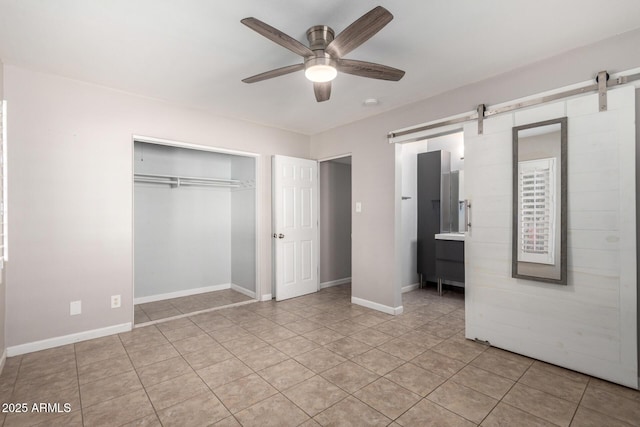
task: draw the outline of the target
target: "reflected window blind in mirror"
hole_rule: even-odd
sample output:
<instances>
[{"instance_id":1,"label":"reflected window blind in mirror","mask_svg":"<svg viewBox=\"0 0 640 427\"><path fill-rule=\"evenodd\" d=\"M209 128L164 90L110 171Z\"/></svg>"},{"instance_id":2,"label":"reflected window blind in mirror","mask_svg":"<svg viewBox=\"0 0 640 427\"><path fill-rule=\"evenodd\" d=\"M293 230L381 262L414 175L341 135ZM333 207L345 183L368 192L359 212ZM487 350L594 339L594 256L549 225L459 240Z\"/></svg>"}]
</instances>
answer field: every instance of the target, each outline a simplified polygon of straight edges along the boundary
<instances>
[{"instance_id":1,"label":"reflected window blind in mirror","mask_svg":"<svg viewBox=\"0 0 640 427\"><path fill-rule=\"evenodd\" d=\"M520 222L521 242L518 253L518 261L545 264L554 264L554 255L555 217L554 209L555 201L555 158L550 158L519 162L519 171L520 203L519 203L521 223Z\"/></svg>"}]
</instances>

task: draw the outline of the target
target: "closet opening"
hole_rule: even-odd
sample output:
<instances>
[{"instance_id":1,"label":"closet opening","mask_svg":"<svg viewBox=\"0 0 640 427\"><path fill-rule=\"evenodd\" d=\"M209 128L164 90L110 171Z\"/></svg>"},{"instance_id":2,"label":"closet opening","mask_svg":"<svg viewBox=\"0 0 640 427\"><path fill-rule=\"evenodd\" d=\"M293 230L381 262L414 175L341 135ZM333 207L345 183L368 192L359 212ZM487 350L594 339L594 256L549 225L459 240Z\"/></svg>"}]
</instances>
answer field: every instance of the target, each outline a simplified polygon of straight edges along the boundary
<instances>
[{"instance_id":1,"label":"closet opening","mask_svg":"<svg viewBox=\"0 0 640 427\"><path fill-rule=\"evenodd\" d=\"M320 237L320 270L319 277L321 290L326 288L326 292L337 292L351 295L352 223L351 212L352 194L351 155L319 161L320 201L319 227Z\"/></svg>"},{"instance_id":2,"label":"closet opening","mask_svg":"<svg viewBox=\"0 0 640 427\"><path fill-rule=\"evenodd\" d=\"M136 137L133 144L134 199L134 322L136 326L230 306L255 302L259 294L257 287L257 215L256 182L257 155L217 150L210 148Z\"/></svg>"}]
</instances>

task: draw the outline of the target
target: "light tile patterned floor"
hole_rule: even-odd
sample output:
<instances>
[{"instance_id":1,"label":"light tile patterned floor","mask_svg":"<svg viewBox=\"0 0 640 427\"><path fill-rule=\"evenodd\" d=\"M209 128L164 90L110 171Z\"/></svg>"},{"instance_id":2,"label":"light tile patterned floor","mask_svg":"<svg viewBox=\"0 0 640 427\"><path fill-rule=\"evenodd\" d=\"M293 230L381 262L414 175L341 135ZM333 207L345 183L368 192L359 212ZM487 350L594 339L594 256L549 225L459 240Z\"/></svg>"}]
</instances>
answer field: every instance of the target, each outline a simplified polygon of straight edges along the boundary
<instances>
[{"instance_id":1,"label":"light tile patterned floor","mask_svg":"<svg viewBox=\"0 0 640 427\"><path fill-rule=\"evenodd\" d=\"M134 323L138 325L154 321L224 306L254 300L253 298L231 289L216 291L146 303L134 305Z\"/></svg>"},{"instance_id":2,"label":"light tile patterned floor","mask_svg":"<svg viewBox=\"0 0 640 427\"><path fill-rule=\"evenodd\" d=\"M405 314L394 317L350 304L350 286L340 286L288 301L255 303L147 326L126 333L8 359L0 380L1 402L41 402L71 404L70 413L2 413L0 419L5 426L123 426L296 426L300 425L369 426L619 426L640 425L640 392L606 382L464 339L464 304L462 295L451 292L440 298L432 290L418 290L403 295Z\"/></svg>"}]
</instances>

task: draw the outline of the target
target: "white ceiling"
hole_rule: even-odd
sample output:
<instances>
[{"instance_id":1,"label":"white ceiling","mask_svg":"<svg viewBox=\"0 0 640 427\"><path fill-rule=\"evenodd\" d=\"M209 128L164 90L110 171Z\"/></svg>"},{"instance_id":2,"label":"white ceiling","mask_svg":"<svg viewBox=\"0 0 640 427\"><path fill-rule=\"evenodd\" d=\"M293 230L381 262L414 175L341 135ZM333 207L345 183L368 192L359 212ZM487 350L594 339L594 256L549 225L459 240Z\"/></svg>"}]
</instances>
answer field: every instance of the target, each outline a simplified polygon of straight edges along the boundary
<instances>
[{"instance_id":1,"label":"white ceiling","mask_svg":"<svg viewBox=\"0 0 640 427\"><path fill-rule=\"evenodd\" d=\"M98 84L242 119L308 134L312 134L420 100L582 46L640 27L640 0L454 0L356 1L334 0L235 0L226 2L205 0L0 0L0 57L3 62ZM241 18L253 16L277 28L306 44L305 30L312 25L327 24L338 33L353 21L377 5L385 6L396 17L385 28L346 57L389 65L407 71L401 82L380 81L340 74L334 82L331 99L323 104L315 101L311 84L300 72L253 84L242 83L241 79L270 69L301 62L301 58L261 36L240 23ZM373 97L381 101L377 107L363 107L362 100Z\"/></svg>"}]
</instances>

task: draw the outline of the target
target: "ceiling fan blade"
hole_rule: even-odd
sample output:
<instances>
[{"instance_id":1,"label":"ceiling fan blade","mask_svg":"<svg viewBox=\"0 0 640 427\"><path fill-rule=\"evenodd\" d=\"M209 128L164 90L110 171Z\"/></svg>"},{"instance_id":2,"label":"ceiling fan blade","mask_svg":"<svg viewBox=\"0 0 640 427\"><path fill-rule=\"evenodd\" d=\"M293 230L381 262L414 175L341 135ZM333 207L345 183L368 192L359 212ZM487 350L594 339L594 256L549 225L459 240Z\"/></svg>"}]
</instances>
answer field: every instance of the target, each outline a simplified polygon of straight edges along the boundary
<instances>
[{"instance_id":1,"label":"ceiling fan blade","mask_svg":"<svg viewBox=\"0 0 640 427\"><path fill-rule=\"evenodd\" d=\"M253 17L249 17L241 20L242 23L257 32L263 36L301 56L305 57L314 55L314 53L306 46L279 30Z\"/></svg>"},{"instance_id":2,"label":"ceiling fan blade","mask_svg":"<svg viewBox=\"0 0 640 427\"><path fill-rule=\"evenodd\" d=\"M327 82L321 82L323 83L314 82L314 91L317 102L321 102L329 100L331 92L331 81Z\"/></svg>"},{"instance_id":3,"label":"ceiling fan blade","mask_svg":"<svg viewBox=\"0 0 640 427\"><path fill-rule=\"evenodd\" d=\"M405 72L401 70L380 64L363 61L344 59L338 61L337 69L342 72L358 76L376 79L395 81L399 80L404 76Z\"/></svg>"},{"instance_id":4,"label":"ceiling fan blade","mask_svg":"<svg viewBox=\"0 0 640 427\"><path fill-rule=\"evenodd\" d=\"M246 83L253 83L280 76L299 71L304 69L304 64L296 64L292 65L283 67L265 72L243 79L242 81Z\"/></svg>"},{"instance_id":5,"label":"ceiling fan blade","mask_svg":"<svg viewBox=\"0 0 640 427\"><path fill-rule=\"evenodd\" d=\"M381 6L377 6L355 21L344 30L326 47L325 51L336 58L341 58L359 46L373 36L385 26L393 19L393 15L387 10Z\"/></svg>"}]
</instances>

